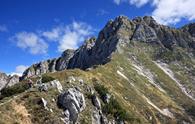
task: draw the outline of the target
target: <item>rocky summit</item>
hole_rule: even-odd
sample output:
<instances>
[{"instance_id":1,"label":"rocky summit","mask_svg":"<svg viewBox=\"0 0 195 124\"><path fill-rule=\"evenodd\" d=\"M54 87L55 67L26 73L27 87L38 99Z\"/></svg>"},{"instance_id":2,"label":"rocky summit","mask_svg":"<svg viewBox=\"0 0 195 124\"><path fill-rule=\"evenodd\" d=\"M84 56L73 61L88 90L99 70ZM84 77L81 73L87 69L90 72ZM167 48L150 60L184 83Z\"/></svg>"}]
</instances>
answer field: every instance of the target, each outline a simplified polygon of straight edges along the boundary
<instances>
[{"instance_id":1,"label":"rocky summit","mask_svg":"<svg viewBox=\"0 0 195 124\"><path fill-rule=\"evenodd\" d=\"M191 52L193 52L195 48L194 29L194 24L190 24L185 26L180 29L176 29L172 28L162 25L158 24L153 18L148 16L143 17L138 17L130 21L126 16L118 16L114 21L110 20L106 25L100 32L97 38L94 37L86 40L82 46L76 50L68 50L64 51L61 57L41 62L33 65L28 69L24 72L23 77L24 78L42 74L50 72L60 71L66 69L71 69L75 68L86 69L92 67L96 65L104 64L110 61L111 55L116 51L121 52L120 46L129 44L133 41L139 41L150 44L154 44L154 43L159 45L159 47L166 48L169 50L171 50L177 47L180 47L184 49L188 49Z\"/></svg>"},{"instance_id":2,"label":"rocky summit","mask_svg":"<svg viewBox=\"0 0 195 124\"><path fill-rule=\"evenodd\" d=\"M159 24L151 16L137 17L131 20L125 16L117 16L114 20L110 20L99 33L97 38L93 37L86 39L82 46L75 50L65 50L60 57L39 62L31 66L25 70L21 78L7 76L3 73L0 73L0 88L1 92L0 99L0 123L40 124L44 123L53 124L78 124L76 123L85 124L195 124L195 24L191 23L180 28L175 28Z\"/></svg>"}]
</instances>

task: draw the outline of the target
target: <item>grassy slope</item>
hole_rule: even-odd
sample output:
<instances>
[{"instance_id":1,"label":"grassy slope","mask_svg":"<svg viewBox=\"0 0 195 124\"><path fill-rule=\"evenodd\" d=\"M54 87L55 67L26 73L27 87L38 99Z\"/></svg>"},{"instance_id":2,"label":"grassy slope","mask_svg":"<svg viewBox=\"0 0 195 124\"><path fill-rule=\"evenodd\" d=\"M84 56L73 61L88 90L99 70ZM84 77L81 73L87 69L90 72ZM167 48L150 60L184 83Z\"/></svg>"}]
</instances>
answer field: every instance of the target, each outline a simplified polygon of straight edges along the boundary
<instances>
[{"instance_id":1,"label":"grassy slope","mask_svg":"<svg viewBox=\"0 0 195 124\"><path fill-rule=\"evenodd\" d=\"M112 61L105 65L101 65L94 69L90 71L83 71L78 69L61 71L62 72L50 73L46 74L49 75L60 80L63 85L64 89L75 86L79 86L82 90L85 95L87 104L87 108L81 113L80 120L83 123L91 123L91 115L93 107L89 98L88 100L86 89L87 85L92 86L95 79L109 89L109 92L111 92L119 102L123 108L127 110L132 119L129 123L144 123L142 124L151 123L156 123L154 124L163 123L161 124L168 123L174 124L175 123L179 123L183 120L189 121L187 113L182 108L188 109L188 105L189 106L195 105L195 102L194 102L183 94L180 89L172 79L168 76L159 68L154 63L151 58L154 49L149 46L139 43L141 44L135 44L129 48L125 50L125 52L121 54L113 54ZM58 109L55 102L52 102L52 99L57 97L58 93L56 90L50 90L48 93L42 92L36 91L30 92L30 91L23 93L19 94L19 96L3 106L0 106L0 123L6 123L8 119L12 123L20 123L22 115L12 111L14 106L8 103L15 102L19 104L22 103L30 115L29 117L32 123L41 123L45 122L50 123L61 123L60 119L62 110ZM159 84L167 93L162 92L155 87L151 85L147 78L138 74L135 70L132 65L133 59L130 57L135 56L142 66L150 70L155 77L155 82ZM163 115L147 102L147 100L143 98L143 95L149 99L154 104L161 109L167 108L174 114L175 118L172 119ZM53 109L53 113L47 111L39 105L39 101L41 97L45 98L49 102L48 106ZM77 82L67 84L67 80L69 76L73 76L78 77L84 79L85 85L81 85ZM185 79L185 83L189 82L187 74L179 79ZM128 80L118 74L117 73L117 69L128 78ZM174 69L172 64L170 64L174 72L178 71L176 66ZM8 98L2 100L6 102ZM179 70L184 73L183 69ZM10 117L13 119L9 119ZM141 46L144 45L145 47Z\"/></svg>"}]
</instances>

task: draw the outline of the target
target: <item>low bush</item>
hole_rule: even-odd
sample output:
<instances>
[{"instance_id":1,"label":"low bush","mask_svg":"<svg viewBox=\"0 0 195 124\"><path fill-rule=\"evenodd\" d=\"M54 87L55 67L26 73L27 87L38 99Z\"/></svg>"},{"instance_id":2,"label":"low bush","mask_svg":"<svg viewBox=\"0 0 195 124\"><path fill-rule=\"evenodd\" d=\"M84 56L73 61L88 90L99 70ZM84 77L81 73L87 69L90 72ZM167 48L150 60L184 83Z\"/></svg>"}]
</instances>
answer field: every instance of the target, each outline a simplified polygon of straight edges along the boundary
<instances>
[{"instance_id":1,"label":"low bush","mask_svg":"<svg viewBox=\"0 0 195 124\"><path fill-rule=\"evenodd\" d=\"M97 83L94 85L95 90L97 91L101 98L103 100L109 92L107 91L109 90L102 85Z\"/></svg>"},{"instance_id":2,"label":"low bush","mask_svg":"<svg viewBox=\"0 0 195 124\"><path fill-rule=\"evenodd\" d=\"M180 52L176 50L172 51L168 50L162 50L158 52L156 56L156 59L161 59L165 61L166 62L178 61L182 61L184 58L184 57L181 52Z\"/></svg>"},{"instance_id":3,"label":"low bush","mask_svg":"<svg viewBox=\"0 0 195 124\"><path fill-rule=\"evenodd\" d=\"M187 111L191 116L195 117L195 106L191 106Z\"/></svg>"},{"instance_id":4,"label":"low bush","mask_svg":"<svg viewBox=\"0 0 195 124\"><path fill-rule=\"evenodd\" d=\"M129 120L129 116L125 109L123 109L120 105L117 100L112 97L111 96L110 102L104 105L103 110L104 113L107 114L111 114L112 115L119 120Z\"/></svg>"},{"instance_id":5,"label":"low bush","mask_svg":"<svg viewBox=\"0 0 195 124\"><path fill-rule=\"evenodd\" d=\"M21 93L30 88L28 84L26 83L18 83L10 87L5 87L7 88L2 89L1 94L1 98L8 97L16 94Z\"/></svg>"},{"instance_id":6,"label":"low bush","mask_svg":"<svg viewBox=\"0 0 195 124\"><path fill-rule=\"evenodd\" d=\"M42 83L46 83L54 80L56 79L50 76L44 75L42 77Z\"/></svg>"},{"instance_id":7,"label":"low bush","mask_svg":"<svg viewBox=\"0 0 195 124\"><path fill-rule=\"evenodd\" d=\"M113 97L111 97L108 103L104 102L106 104L104 104L102 109L103 113L107 114L105 115L110 115L117 119L119 121L137 122L139 123L141 121L137 118L132 117L134 116L130 116L128 112L124 109L122 107L117 100ZM107 94L109 94L108 89L102 85L97 83L94 86L95 89L98 93L103 101ZM93 96L88 96L91 97Z\"/></svg>"}]
</instances>

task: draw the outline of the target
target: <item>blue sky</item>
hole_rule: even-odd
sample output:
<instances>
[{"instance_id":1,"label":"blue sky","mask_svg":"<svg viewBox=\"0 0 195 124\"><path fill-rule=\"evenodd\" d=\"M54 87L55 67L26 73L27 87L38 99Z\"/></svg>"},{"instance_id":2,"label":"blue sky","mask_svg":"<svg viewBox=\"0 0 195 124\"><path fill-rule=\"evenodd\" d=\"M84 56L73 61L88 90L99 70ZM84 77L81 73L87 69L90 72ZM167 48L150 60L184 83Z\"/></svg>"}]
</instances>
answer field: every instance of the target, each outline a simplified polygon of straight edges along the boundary
<instances>
[{"instance_id":1,"label":"blue sky","mask_svg":"<svg viewBox=\"0 0 195 124\"><path fill-rule=\"evenodd\" d=\"M160 23L172 26L179 27L187 23L194 21L195 17L195 6L192 0L186 0L186 2L182 0L16 0L0 0L0 13L1 17L0 22L0 55L1 59L0 64L0 71L8 73L20 73L27 67L39 61L50 58L58 57L64 49L76 48L87 38L91 36L97 36L98 32L102 29L108 20L113 19L119 15L125 15L131 18L138 16L151 15ZM181 10L182 7L185 10Z\"/></svg>"}]
</instances>

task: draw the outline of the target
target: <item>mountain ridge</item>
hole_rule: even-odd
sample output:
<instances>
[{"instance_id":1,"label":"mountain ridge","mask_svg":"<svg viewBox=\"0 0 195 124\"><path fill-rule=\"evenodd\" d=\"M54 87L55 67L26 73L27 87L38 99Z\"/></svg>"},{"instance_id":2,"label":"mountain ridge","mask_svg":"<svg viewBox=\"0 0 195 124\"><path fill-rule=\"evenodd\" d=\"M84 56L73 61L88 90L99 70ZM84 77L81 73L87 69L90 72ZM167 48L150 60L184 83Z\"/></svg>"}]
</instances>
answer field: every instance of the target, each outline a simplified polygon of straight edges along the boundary
<instances>
[{"instance_id":1,"label":"mountain ridge","mask_svg":"<svg viewBox=\"0 0 195 124\"><path fill-rule=\"evenodd\" d=\"M171 50L175 46L179 46L186 49L190 52L194 53L195 45L194 30L194 24L192 23L184 26L179 29L175 29L170 27L158 24L152 17L148 16L141 17L137 17L131 20L130 20L125 16L118 16L114 21L110 20L100 32L97 39L94 37L87 39L83 45L76 50L65 50L61 56L61 57L53 59L40 62L29 67L23 74L22 79L33 76L46 73L47 72L51 72L60 71L66 69L71 69L76 68L85 69L89 68L93 66L107 63L110 59L112 52L119 50L120 52L120 45L128 44L132 41L140 41L148 43L155 43L159 44L163 48Z\"/></svg>"}]
</instances>

